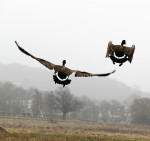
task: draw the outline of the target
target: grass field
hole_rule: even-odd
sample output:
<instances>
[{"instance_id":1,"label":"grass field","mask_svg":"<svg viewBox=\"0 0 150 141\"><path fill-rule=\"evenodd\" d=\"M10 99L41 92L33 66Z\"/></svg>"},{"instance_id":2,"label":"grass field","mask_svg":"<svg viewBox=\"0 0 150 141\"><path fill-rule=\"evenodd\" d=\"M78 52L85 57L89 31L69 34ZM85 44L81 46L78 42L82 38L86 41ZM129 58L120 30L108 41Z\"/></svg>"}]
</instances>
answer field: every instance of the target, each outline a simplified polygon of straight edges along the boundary
<instances>
[{"instance_id":1,"label":"grass field","mask_svg":"<svg viewBox=\"0 0 150 141\"><path fill-rule=\"evenodd\" d=\"M8 118L0 118L0 130L0 141L150 141L150 126L131 125L115 124L102 124L93 122L75 121L60 121L56 123L52 123L45 120L36 119L14 118L10 118L6 117Z\"/></svg>"}]
</instances>

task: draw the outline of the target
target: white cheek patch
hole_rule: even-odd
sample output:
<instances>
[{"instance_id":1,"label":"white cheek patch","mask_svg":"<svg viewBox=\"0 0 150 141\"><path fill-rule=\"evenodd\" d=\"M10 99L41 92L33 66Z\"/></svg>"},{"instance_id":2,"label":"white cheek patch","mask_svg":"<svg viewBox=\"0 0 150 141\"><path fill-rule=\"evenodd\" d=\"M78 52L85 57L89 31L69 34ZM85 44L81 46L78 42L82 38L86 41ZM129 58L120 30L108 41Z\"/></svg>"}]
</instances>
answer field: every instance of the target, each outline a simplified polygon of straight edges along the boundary
<instances>
[{"instance_id":1,"label":"white cheek patch","mask_svg":"<svg viewBox=\"0 0 150 141\"><path fill-rule=\"evenodd\" d=\"M56 77L61 81L66 81L69 77L67 75L65 79L61 79L58 75L58 73L56 73Z\"/></svg>"},{"instance_id":2,"label":"white cheek patch","mask_svg":"<svg viewBox=\"0 0 150 141\"><path fill-rule=\"evenodd\" d=\"M114 57L118 59L122 59L126 57L125 53L122 57L118 57L114 51Z\"/></svg>"}]
</instances>

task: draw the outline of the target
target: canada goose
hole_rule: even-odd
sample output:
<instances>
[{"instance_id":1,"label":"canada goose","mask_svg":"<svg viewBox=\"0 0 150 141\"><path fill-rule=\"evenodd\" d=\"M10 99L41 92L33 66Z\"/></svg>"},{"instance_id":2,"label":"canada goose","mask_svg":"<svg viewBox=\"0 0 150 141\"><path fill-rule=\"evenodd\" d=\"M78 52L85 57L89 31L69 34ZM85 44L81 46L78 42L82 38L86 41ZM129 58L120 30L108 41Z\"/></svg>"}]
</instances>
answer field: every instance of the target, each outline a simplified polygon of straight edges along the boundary
<instances>
[{"instance_id":1,"label":"canada goose","mask_svg":"<svg viewBox=\"0 0 150 141\"><path fill-rule=\"evenodd\" d=\"M59 65L56 65L50 62L40 58L36 57L29 53L21 47L18 44L16 40L15 42L20 51L36 60L46 67L51 70L54 70L53 80L54 80L56 85L56 83L59 84L60 84L64 86L70 84L71 80L69 79L68 79L71 74L74 73L75 73L75 77L85 77L100 76L98 77L103 76L107 76L115 72L115 70L109 73L99 74L94 74L90 73L77 70L73 70L69 68L65 67L66 61L67 60L63 60L62 65L63 66Z\"/></svg>"},{"instance_id":2,"label":"canada goose","mask_svg":"<svg viewBox=\"0 0 150 141\"><path fill-rule=\"evenodd\" d=\"M126 44L126 40L122 40L121 45L116 45L112 44L112 41L109 41L107 50L106 57L110 57L111 61L112 59L113 64L117 63L121 63L118 65L120 66L125 62L128 60L131 64L132 61L135 48L135 45L132 45L132 47L128 47L124 46Z\"/></svg>"}]
</instances>

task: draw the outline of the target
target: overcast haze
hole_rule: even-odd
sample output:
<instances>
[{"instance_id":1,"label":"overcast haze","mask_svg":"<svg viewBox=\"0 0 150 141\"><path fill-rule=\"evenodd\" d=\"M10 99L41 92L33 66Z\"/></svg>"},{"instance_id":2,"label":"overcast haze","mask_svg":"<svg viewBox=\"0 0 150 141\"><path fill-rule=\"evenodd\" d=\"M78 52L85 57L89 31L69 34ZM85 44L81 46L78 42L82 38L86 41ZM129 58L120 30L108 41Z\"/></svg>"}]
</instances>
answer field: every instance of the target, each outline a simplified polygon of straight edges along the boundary
<instances>
[{"instance_id":1,"label":"overcast haze","mask_svg":"<svg viewBox=\"0 0 150 141\"><path fill-rule=\"evenodd\" d=\"M150 44L149 40L150 36L150 4L149 0L103 0L49 0L1 0L0 3L0 49L1 47L0 56L0 62L4 64L18 63L21 64L34 67L44 68L45 67L29 57L19 52L14 42L15 40L19 42L19 45L34 55L50 61L56 64L61 64L63 59L67 60L66 66L71 68L94 73L100 73L112 71L113 69L117 70L115 74L108 77L119 80L130 86L138 85L141 89L141 90L150 92L150 86L149 88L150 80L149 76L150 68ZM134 43L136 47L132 63L127 62L120 67L116 64L114 66L109 58L105 58L108 43L111 39L114 44L120 44L123 39L127 41L127 46L132 46Z\"/></svg>"}]
</instances>

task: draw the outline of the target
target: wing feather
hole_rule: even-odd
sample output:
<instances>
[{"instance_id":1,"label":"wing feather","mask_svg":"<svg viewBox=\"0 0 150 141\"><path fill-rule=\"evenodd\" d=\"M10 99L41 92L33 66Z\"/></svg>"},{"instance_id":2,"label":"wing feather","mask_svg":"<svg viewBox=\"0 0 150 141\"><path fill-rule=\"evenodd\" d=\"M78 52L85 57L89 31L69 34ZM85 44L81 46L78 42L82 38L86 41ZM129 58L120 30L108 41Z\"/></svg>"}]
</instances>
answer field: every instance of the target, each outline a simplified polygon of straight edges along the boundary
<instances>
[{"instance_id":1,"label":"wing feather","mask_svg":"<svg viewBox=\"0 0 150 141\"><path fill-rule=\"evenodd\" d=\"M51 70L53 70L55 65L52 63L43 59L39 58L36 57L31 54L18 45L17 41L15 41L16 44L20 51L29 56L36 60L46 67Z\"/></svg>"},{"instance_id":2,"label":"wing feather","mask_svg":"<svg viewBox=\"0 0 150 141\"><path fill-rule=\"evenodd\" d=\"M90 77L95 76L104 77L109 75L115 72L116 70L111 71L113 72L99 74L94 74L86 72L80 71L76 71L75 76L76 77Z\"/></svg>"}]
</instances>

